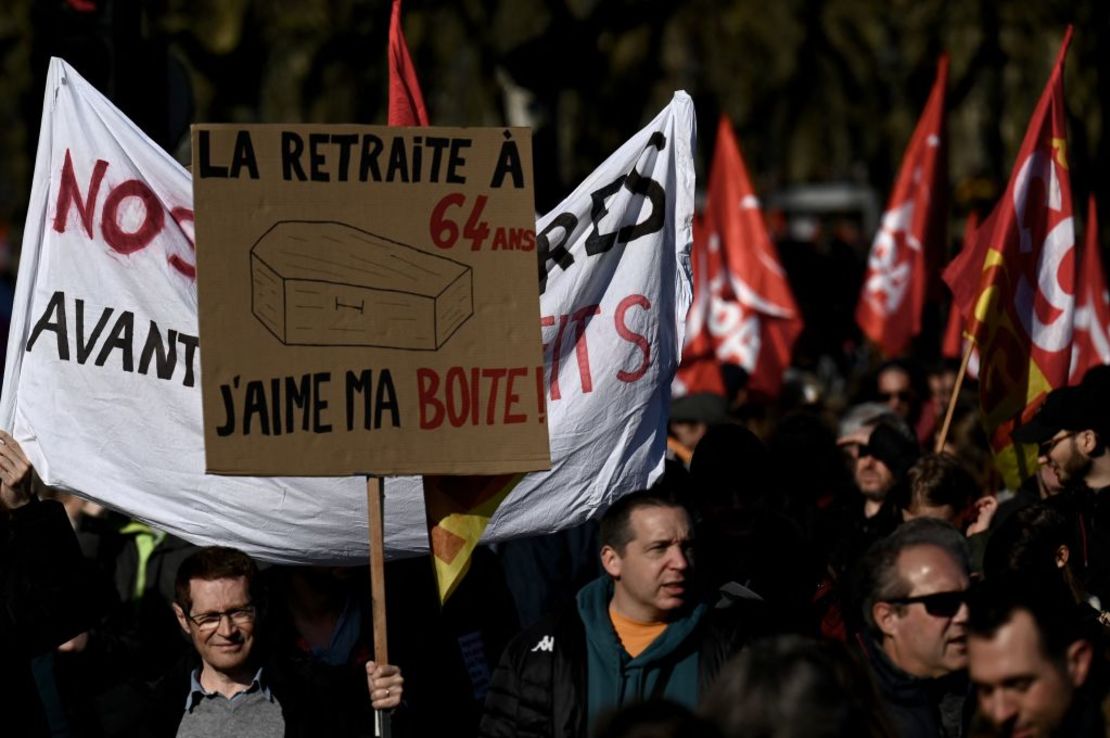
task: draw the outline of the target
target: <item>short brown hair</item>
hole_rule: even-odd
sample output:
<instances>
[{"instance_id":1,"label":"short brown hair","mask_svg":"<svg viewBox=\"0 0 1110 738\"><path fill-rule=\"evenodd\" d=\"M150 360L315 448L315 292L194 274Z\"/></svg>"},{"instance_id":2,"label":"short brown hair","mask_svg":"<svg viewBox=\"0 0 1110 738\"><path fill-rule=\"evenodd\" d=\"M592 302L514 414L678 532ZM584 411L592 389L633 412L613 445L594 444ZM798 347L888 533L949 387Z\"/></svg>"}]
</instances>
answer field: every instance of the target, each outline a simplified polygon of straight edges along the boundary
<instances>
[{"instance_id":1,"label":"short brown hair","mask_svg":"<svg viewBox=\"0 0 1110 738\"><path fill-rule=\"evenodd\" d=\"M656 489L637 490L616 500L606 511L601 518L599 528L599 543L602 548L609 546L623 557L627 545L634 537L631 525L631 515L635 510L645 508L675 508L683 510L689 518L689 512L681 502L669 491Z\"/></svg>"},{"instance_id":2,"label":"short brown hair","mask_svg":"<svg viewBox=\"0 0 1110 738\"><path fill-rule=\"evenodd\" d=\"M908 492L903 507L912 512L923 506L932 507L950 506L956 513L961 513L971 505L981 494L974 479L955 457L947 454L927 454L918 460L907 473Z\"/></svg>"},{"instance_id":3,"label":"short brown hair","mask_svg":"<svg viewBox=\"0 0 1110 738\"><path fill-rule=\"evenodd\" d=\"M253 600L255 599L255 583L258 573L258 566L246 553L234 548L214 546L202 548L192 554L179 565L175 580L175 601L186 614L190 614L192 605L190 583L193 580L211 581L221 579L245 578Z\"/></svg>"}]
</instances>

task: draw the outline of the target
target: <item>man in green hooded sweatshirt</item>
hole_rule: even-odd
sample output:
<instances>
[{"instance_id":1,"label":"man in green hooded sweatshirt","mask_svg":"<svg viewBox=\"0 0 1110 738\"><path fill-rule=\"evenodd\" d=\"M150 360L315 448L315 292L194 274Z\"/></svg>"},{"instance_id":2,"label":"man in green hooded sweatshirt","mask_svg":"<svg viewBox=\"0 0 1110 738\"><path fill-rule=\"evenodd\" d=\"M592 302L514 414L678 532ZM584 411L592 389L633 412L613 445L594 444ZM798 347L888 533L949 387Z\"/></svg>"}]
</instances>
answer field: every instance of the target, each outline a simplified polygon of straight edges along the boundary
<instances>
[{"instance_id":1,"label":"man in green hooded sweatshirt","mask_svg":"<svg viewBox=\"0 0 1110 738\"><path fill-rule=\"evenodd\" d=\"M574 609L544 620L520 634L508 645L493 676L478 735L489 738L516 737L586 738L599 715L628 704L661 697L693 708L725 660L742 645L739 607L712 607L696 597L693 570L691 519L685 507L665 493L650 490L631 493L615 502L603 516L600 525L601 562L606 574L579 590Z\"/></svg>"}]
</instances>

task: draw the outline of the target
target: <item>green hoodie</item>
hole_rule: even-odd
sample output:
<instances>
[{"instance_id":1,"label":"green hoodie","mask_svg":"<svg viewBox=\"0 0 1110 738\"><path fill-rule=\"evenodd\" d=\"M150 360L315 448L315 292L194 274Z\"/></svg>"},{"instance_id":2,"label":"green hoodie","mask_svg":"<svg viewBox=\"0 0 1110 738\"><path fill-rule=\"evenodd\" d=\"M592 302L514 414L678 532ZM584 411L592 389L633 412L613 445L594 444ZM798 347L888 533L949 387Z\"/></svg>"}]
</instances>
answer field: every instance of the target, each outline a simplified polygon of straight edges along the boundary
<instances>
[{"instance_id":1,"label":"green hoodie","mask_svg":"<svg viewBox=\"0 0 1110 738\"><path fill-rule=\"evenodd\" d=\"M599 715L613 708L655 697L663 697L692 708L696 705L698 697L699 663L699 640L692 637L707 609L705 604L698 605L673 622L636 658L631 657L620 642L609 616L609 607L613 594L613 582L608 576L603 576L578 591L577 608L585 628L587 648L587 706L588 724L592 726Z\"/></svg>"}]
</instances>

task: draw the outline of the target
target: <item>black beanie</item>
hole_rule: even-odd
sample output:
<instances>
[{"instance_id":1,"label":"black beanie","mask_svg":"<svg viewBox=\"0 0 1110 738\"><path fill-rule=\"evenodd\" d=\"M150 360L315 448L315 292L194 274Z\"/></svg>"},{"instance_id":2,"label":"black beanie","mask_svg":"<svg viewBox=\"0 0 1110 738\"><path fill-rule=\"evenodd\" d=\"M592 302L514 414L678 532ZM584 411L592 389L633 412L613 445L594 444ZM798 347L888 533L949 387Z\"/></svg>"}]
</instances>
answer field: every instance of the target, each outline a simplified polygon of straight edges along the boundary
<instances>
[{"instance_id":1,"label":"black beanie","mask_svg":"<svg viewBox=\"0 0 1110 738\"><path fill-rule=\"evenodd\" d=\"M887 424L881 422L873 429L867 444L872 456L881 461L889 468L899 482L904 479L908 471L920 456L920 448L916 441L908 438L904 435Z\"/></svg>"}]
</instances>

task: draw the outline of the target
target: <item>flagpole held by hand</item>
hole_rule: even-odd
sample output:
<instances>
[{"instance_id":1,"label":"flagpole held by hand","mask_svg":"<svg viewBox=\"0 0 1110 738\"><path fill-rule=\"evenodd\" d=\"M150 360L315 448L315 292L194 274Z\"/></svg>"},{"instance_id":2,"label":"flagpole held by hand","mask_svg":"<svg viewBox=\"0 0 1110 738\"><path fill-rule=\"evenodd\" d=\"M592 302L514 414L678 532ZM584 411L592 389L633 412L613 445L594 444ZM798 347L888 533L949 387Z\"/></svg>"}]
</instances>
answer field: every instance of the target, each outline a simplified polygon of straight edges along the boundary
<instances>
[{"instance_id":1,"label":"flagpole held by hand","mask_svg":"<svg viewBox=\"0 0 1110 738\"><path fill-rule=\"evenodd\" d=\"M941 429L937 437L936 444L934 449L935 453L942 453L950 426L959 394L975 344L973 340L967 340L963 357L957 375Z\"/></svg>"}]
</instances>

